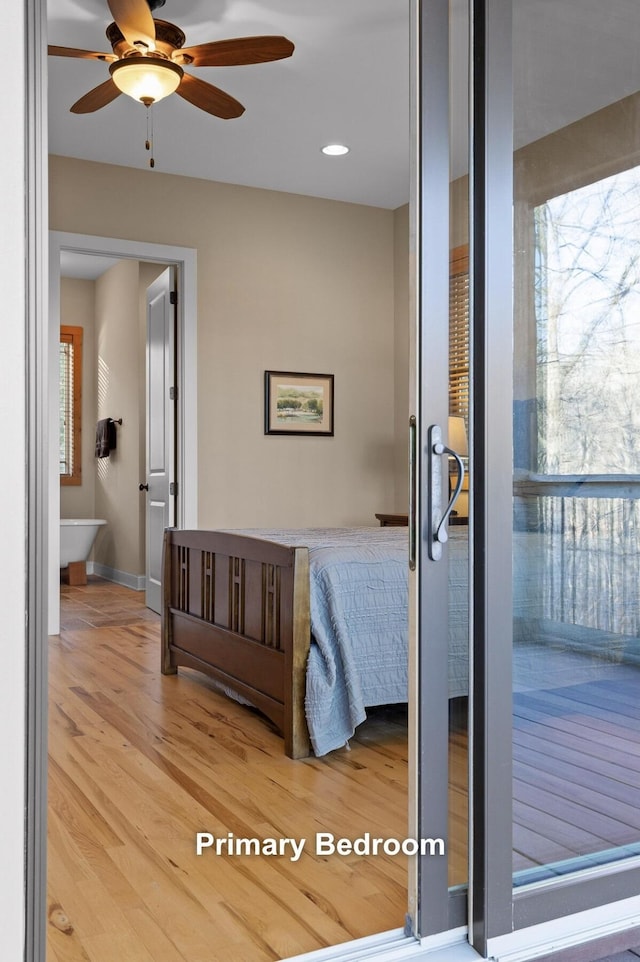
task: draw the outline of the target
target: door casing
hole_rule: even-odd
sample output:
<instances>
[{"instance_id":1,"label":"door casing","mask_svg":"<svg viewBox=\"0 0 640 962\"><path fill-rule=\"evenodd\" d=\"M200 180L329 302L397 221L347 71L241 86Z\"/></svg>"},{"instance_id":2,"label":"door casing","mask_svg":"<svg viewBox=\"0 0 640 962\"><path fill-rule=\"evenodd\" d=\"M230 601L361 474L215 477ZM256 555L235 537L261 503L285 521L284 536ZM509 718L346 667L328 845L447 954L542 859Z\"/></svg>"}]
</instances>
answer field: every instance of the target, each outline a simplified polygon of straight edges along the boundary
<instances>
[{"instance_id":1,"label":"door casing","mask_svg":"<svg viewBox=\"0 0 640 962\"><path fill-rule=\"evenodd\" d=\"M181 493L176 523L181 527L197 527L198 515L197 378L196 251L190 248L54 231L49 231L49 302L48 325L41 333L43 350L47 359L48 387L48 437L57 439L58 395L57 348L60 321L60 252L64 250L152 262L175 265L182 296L178 305L177 330L177 369L179 392L176 415L178 440L177 463L177 479ZM59 634L59 522L60 518L58 454L55 443L48 443L48 563L47 574L48 634Z\"/></svg>"}]
</instances>

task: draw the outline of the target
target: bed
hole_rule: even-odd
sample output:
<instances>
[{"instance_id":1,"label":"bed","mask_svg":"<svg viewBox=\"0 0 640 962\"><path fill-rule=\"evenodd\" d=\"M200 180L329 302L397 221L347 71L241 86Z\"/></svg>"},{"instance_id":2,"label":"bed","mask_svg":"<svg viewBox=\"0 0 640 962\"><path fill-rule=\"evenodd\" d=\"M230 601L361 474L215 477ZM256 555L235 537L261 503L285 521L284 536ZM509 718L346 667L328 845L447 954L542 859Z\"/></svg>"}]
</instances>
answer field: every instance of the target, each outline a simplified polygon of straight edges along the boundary
<instances>
[{"instance_id":1,"label":"bed","mask_svg":"<svg viewBox=\"0 0 640 962\"><path fill-rule=\"evenodd\" d=\"M293 758L324 754L346 744L370 706L407 702L408 635L407 529L389 527L329 528L325 529L214 531L168 529L165 534L163 569L162 672L171 675L182 665L207 673L229 694L251 704L264 713L284 735L285 753ZM467 694L467 530L450 530L450 628L449 697Z\"/></svg>"}]
</instances>

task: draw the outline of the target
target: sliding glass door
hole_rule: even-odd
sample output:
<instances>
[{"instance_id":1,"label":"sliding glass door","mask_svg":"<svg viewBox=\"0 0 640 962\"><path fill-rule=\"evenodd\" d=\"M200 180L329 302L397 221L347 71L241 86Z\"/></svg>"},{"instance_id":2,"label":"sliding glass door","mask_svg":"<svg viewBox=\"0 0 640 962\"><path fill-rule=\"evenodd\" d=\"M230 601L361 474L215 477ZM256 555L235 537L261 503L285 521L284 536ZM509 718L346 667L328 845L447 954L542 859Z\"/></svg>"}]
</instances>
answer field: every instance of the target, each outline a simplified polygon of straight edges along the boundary
<instances>
[{"instance_id":1,"label":"sliding glass door","mask_svg":"<svg viewBox=\"0 0 640 962\"><path fill-rule=\"evenodd\" d=\"M640 868L640 539L640 125L640 7L624 0L603 4L578 0L483 0L474 4L475 70L473 88L474 140L472 174L473 427L475 463L472 521L474 536L474 655L472 941L484 955L507 951L520 929L554 920L559 933L572 915L606 906L613 921L616 903L637 893Z\"/></svg>"},{"instance_id":2,"label":"sliding glass door","mask_svg":"<svg viewBox=\"0 0 640 962\"><path fill-rule=\"evenodd\" d=\"M513 37L516 70L514 178L515 222L513 544L513 873L517 891L543 887L632 861L640 854L638 791L640 781L640 407L637 400L640 375L640 73L640 7L618 0L605 5L563 2L551 5L535 1L514 4ZM550 77L556 78L551 101Z\"/></svg>"},{"instance_id":3,"label":"sliding glass door","mask_svg":"<svg viewBox=\"0 0 640 962\"><path fill-rule=\"evenodd\" d=\"M431 0L414 5L418 13L414 36L419 43L416 194L413 205L418 275L412 437L412 508L410 521L415 543L414 603L421 641L412 677L416 678L415 711L418 767L416 819L419 838L446 839L444 856L420 858L413 910L414 931L426 937L466 925L469 850L468 715L470 685L469 602L470 596L469 487L469 312L468 97L469 18L466 3Z\"/></svg>"},{"instance_id":4,"label":"sliding glass door","mask_svg":"<svg viewBox=\"0 0 640 962\"><path fill-rule=\"evenodd\" d=\"M519 358L513 377L519 397L514 408L514 428L520 442L514 466L514 883L520 886L640 853L640 820L636 803L640 776L638 688L640 662L639 553L640 408L636 402L640 367L640 168L617 172L521 208L530 241L527 276L533 296L518 313L515 328ZM535 358L527 358L526 341L535 347Z\"/></svg>"},{"instance_id":5,"label":"sliding glass door","mask_svg":"<svg viewBox=\"0 0 640 962\"><path fill-rule=\"evenodd\" d=\"M415 836L409 909L413 934L427 939L467 938L483 957L527 959L580 940L588 928L622 932L637 923L640 863L640 321L640 8L635 0L418 0L411 0L417 97L412 106L416 136L412 233L415 269L415 331L409 432L411 457L410 506L411 625L419 642L412 653L411 834ZM34 957L44 953L38 843L44 815L36 812L29 896ZM33 716L30 738L39 740Z\"/></svg>"},{"instance_id":6,"label":"sliding glass door","mask_svg":"<svg viewBox=\"0 0 640 962\"><path fill-rule=\"evenodd\" d=\"M529 927L552 924L571 943L594 933L602 910L612 932L625 930L623 902L640 890L640 366L640 10L635 2L614 0L606 6L591 0L497 0L442 3L421 3L420 169L417 230L419 275L415 529L417 536L416 616L420 626L419 695L419 822L421 835L448 827L448 867L422 858L417 892L419 933L427 936L469 921L469 941L484 955L533 951ZM455 697L456 619L462 589L469 618L469 649L461 702ZM458 514L442 525L450 494L456 492L459 462L471 472ZM464 428L466 441L453 443L456 422ZM473 63L468 100L466 62ZM546 936L538 927L538 955ZM472 377L464 382L465 355Z\"/></svg>"}]
</instances>

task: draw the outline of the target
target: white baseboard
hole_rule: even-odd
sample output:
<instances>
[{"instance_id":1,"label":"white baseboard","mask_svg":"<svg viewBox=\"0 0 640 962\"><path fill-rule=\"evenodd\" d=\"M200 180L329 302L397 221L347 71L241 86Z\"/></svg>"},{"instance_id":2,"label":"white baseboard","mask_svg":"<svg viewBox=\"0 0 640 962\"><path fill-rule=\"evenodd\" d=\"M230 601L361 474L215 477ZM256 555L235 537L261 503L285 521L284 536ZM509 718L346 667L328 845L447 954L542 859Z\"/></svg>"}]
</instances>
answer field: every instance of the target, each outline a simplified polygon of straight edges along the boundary
<instances>
[{"instance_id":1,"label":"white baseboard","mask_svg":"<svg viewBox=\"0 0 640 962\"><path fill-rule=\"evenodd\" d=\"M146 587L146 577L143 575L136 575L115 569L97 562L87 562L87 573L96 575L112 582L119 584L137 591L144 591Z\"/></svg>"}]
</instances>

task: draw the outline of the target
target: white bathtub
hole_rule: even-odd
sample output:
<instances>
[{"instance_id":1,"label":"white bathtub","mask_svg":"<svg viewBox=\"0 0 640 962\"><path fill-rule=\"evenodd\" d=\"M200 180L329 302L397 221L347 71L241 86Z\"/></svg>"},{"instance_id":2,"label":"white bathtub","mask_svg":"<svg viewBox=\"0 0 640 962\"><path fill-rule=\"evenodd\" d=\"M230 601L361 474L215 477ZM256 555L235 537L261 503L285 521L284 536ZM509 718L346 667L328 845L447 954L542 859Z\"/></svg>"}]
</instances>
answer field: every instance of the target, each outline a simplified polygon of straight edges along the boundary
<instances>
[{"instance_id":1,"label":"white bathtub","mask_svg":"<svg viewBox=\"0 0 640 962\"><path fill-rule=\"evenodd\" d=\"M100 526L106 525L107 521L100 519L60 519L60 568L64 568L71 562L87 561Z\"/></svg>"}]
</instances>

